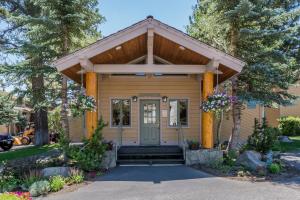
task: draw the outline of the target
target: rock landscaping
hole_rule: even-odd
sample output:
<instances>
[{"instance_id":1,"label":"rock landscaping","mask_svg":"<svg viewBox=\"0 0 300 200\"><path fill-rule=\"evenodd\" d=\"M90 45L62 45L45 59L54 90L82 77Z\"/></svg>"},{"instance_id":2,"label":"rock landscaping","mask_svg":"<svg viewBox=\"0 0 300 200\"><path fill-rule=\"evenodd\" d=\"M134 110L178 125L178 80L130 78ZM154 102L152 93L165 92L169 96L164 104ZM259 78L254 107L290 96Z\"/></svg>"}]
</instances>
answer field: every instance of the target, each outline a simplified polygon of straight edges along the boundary
<instances>
[{"instance_id":1,"label":"rock landscaping","mask_svg":"<svg viewBox=\"0 0 300 200\"><path fill-rule=\"evenodd\" d=\"M186 152L185 159L185 164L189 166L191 165L200 164L207 164L211 163L222 162L223 156L223 152L219 150L215 149L200 149L198 150L187 150Z\"/></svg>"},{"instance_id":2,"label":"rock landscaping","mask_svg":"<svg viewBox=\"0 0 300 200\"><path fill-rule=\"evenodd\" d=\"M262 170L266 168L266 162L263 162L262 159L262 155L260 153L253 151L246 151L240 155L237 160L237 164L241 165L248 169L255 171L257 171Z\"/></svg>"},{"instance_id":3,"label":"rock landscaping","mask_svg":"<svg viewBox=\"0 0 300 200\"><path fill-rule=\"evenodd\" d=\"M58 176L68 177L70 172L71 167L49 167L42 169L42 171L41 172L43 177L47 177Z\"/></svg>"},{"instance_id":4,"label":"rock landscaping","mask_svg":"<svg viewBox=\"0 0 300 200\"><path fill-rule=\"evenodd\" d=\"M101 135L101 131L105 124L100 120L97 128L92 137L83 141L82 145L71 145L66 138L61 137L59 147L48 152L27 157L9 160L0 166L0 199L9 199L7 198L25 200L42 195L46 195L51 192L57 192L72 185L76 185L102 175L109 169L116 166L116 155L115 146L110 142L108 146L102 139ZM19 194L27 194L26 198L21 197Z\"/></svg>"}]
</instances>

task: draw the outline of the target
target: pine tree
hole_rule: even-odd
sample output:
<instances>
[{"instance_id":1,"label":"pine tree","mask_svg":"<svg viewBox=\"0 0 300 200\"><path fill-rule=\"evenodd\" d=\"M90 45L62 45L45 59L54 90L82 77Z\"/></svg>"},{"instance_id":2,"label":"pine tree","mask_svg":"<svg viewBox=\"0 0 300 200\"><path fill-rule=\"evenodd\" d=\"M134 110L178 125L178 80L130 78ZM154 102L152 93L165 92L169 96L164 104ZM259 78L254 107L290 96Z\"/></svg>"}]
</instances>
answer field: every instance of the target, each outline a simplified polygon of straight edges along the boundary
<instances>
[{"instance_id":1,"label":"pine tree","mask_svg":"<svg viewBox=\"0 0 300 200\"><path fill-rule=\"evenodd\" d=\"M54 72L52 68L46 64L50 56L49 51L45 51L44 47L40 45L40 41L36 36L39 30L36 26L37 22L37 19L41 17L41 12L40 7L36 6L29 0L3 0L0 5L1 11L0 17L3 19L7 26L7 28L1 31L2 39L0 45L2 55L12 55L16 57L16 61L7 63L7 62L1 63L1 73L9 83L15 86L14 93L18 95L18 98L28 96L31 100L31 105L34 109L35 113L35 145L41 145L49 143L46 99L45 77Z\"/></svg>"},{"instance_id":2,"label":"pine tree","mask_svg":"<svg viewBox=\"0 0 300 200\"><path fill-rule=\"evenodd\" d=\"M98 1L96 0L36 0L34 4L41 6L43 14L45 17L44 29L47 30L47 37L45 37L48 46L56 51L57 55L56 57L60 57L66 55L72 51L93 42L100 37L100 33L97 29L97 26L104 21L104 17L100 15L98 8L97 10ZM62 126L67 137L69 133L69 128L67 115L68 99L67 92L68 86L67 77L62 74L61 81L62 88L61 89L61 116Z\"/></svg>"},{"instance_id":3,"label":"pine tree","mask_svg":"<svg viewBox=\"0 0 300 200\"><path fill-rule=\"evenodd\" d=\"M299 49L300 41L300 36L299 19L300 15L299 2L290 0L283 1L231 0L198 0L197 4L194 8L193 14L190 20L190 25L186 28L189 34L209 44L245 61L247 64L239 76L232 78L231 82L232 86L232 94L239 97L239 101L233 104L232 114L234 125L232 133L232 140L230 144L230 149L237 149L241 122L241 113L242 105L245 101L256 100L267 106L271 106L275 103L281 105L289 104L289 102L296 97L287 93L288 87L299 79L300 59L300 53Z\"/></svg>"}]
</instances>

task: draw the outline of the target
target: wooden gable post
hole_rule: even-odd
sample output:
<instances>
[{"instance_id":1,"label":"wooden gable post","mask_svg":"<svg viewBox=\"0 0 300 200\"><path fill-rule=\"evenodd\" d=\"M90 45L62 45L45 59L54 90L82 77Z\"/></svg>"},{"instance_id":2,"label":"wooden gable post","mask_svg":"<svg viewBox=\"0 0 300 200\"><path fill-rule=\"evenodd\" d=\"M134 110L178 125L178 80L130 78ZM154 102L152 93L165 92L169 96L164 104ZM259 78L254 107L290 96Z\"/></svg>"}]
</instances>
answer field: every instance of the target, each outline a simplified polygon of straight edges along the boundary
<instances>
[{"instance_id":1,"label":"wooden gable post","mask_svg":"<svg viewBox=\"0 0 300 200\"><path fill-rule=\"evenodd\" d=\"M206 100L208 96L213 94L214 86L214 73L218 73L217 69L219 65L219 61L215 59L213 59L205 66L207 66L207 70L203 75L203 92L202 94L204 102ZM214 144L213 133L213 117L214 117L212 112L203 112L202 110L202 147L205 148L213 148Z\"/></svg>"},{"instance_id":2,"label":"wooden gable post","mask_svg":"<svg viewBox=\"0 0 300 200\"><path fill-rule=\"evenodd\" d=\"M205 148L213 148L213 113L209 112L203 112L202 110L202 147ZM204 102L210 94L211 95L213 92L213 82L214 76L213 72L205 72L203 75L203 92L202 94Z\"/></svg>"},{"instance_id":3,"label":"wooden gable post","mask_svg":"<svg viewBox=\"0 0 300 200\"><path fill-rule=\"evenodd\" d=\"M86 57L81 57L83 58L79 58L80 63L81 67L83 67L86 72L86 95L89 96L93 96L96 101L96 106L97 104L97 83L98 85L97 78L97 74L98 73L94 72L94 66L92 62ZM90 138L97 127L98 116L97 109L95 110L97 111L90 111L86 112L86 121L87 137Z\"/></svg>"},{"instance_id":4,"label":"wooden gable post","mask_svg":"<svg viewBox=\"0 0 300 200\"><path fill-rule=\"evenodd\" d=\"M94 72L87 72L86 75L86 95L94 97L96 101L97 102L97 74ZM97 127L98 116L97 111L90 111L86 112L86 123L87 133L87 137L90 138ZM96 106L97 104L96 102Z\"/></svg>"}]
</instances>

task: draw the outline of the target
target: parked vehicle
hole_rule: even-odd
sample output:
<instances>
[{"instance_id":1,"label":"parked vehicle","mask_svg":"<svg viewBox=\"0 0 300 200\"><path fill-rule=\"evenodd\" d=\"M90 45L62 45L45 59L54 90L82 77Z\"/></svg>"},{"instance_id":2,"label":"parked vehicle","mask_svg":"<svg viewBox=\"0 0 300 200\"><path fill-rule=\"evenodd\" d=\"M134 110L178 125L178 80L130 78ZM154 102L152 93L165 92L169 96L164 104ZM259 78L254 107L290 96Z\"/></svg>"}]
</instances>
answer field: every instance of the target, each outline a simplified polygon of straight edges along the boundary
<instances>
[{"instance_id":1,"label":"parked vehicle","mask_svg":"<svg viewBox=\"0 0 300 200\"><path fill-rule=\"evenodd\" d=\"M19 135L15 137L16 141L15 139L15 144L18 145L22 144L23 145L30 145L28 144L33 143L35 135L34 123L29 123L26 127L24 131L25 132L21 132L17 134Z\"/></svg>"},{"instance_id":2,"label":"parked vehicle","mask_svg":"<svg viewBox=\"0 0 300 200\"><path fill-rule=\"evenodd\" d=\"M7 151L12 148L14 142L14 138L10 135L0 135L0 147L5 151Z\"/></svg>"}]
</instances>

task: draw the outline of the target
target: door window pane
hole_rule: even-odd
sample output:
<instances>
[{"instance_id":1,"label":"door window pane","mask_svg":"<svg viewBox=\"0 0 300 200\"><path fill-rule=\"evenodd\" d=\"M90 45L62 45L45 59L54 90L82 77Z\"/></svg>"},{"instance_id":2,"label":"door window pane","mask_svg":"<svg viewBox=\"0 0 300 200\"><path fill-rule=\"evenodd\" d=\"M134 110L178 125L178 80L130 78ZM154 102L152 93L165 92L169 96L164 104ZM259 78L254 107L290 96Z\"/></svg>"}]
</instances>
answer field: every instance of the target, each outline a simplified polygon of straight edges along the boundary
<instances>
[{"instance_id":1,"label":"door window pane","mask_svg":"<svg viewBox=\"0 0 300 200\"><path fill-rule=\"evenodd\" d=\"M181 126L188 126L188 100L184 99L179 99L181 100L170 100L169 103L169 126L172 126L177 127L179 124L179 122Z\"/></svg>"},{"instance_id":2,"label":"door window pane","mask_svg":"<svg viewBox=\"0 0 300 200\"><path fill-rule=\"evenodd\" d=\"M156 122L156 104L144 104L143 109L144 107L144 124L155 124Z\"/></svg>"},{"instance_id":3,"label":"door window pane","mask_svg":"<svg viewBox=\"0 0 300 200\"><path fill-rule=\"evenodd\" d=\"M111 125L114 127L116 127L120 125L125 126L130 126L130 124L131 116L130 118L131 112L131 103L129 99L113 99L111 103L111 107L112 109L111 113L112 113ZM122 124L119 123L122 121Z\"/></svg>"}]
</instances>

